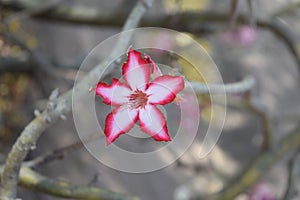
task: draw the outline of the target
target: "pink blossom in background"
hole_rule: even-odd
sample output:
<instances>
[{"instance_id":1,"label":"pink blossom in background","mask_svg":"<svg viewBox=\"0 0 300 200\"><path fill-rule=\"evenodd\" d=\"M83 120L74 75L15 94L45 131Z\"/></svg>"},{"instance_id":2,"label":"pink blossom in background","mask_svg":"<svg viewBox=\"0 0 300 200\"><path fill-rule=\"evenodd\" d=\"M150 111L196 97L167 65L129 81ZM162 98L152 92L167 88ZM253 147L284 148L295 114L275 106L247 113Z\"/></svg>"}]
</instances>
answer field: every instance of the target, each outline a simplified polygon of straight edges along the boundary
<instances>
[{"instance_id":1,"label":"pink blossom in background","mask_svg":"<svg viewBox=\"0 0 300 200\"><path fill-rule=\"evenodd\" d=\"M150 135L155 141L172 141L168 133L167 123L163 114L157 107L157 105L164 105L172 102L176 97L177 93L181 91L184 87L184 80L181 76L162 75L156 64L151 60L150 56L146 55L142 56L140 52L130 49L127 61L123 64L122 71L122 75L125 82L122 82L114 78L110 86L103 82L99 82L94 90L98 96L102 97L104 103L108 105L115 106L114 110L106 117L104 133L107 141L107 145L113 142L121 135L130 131L139 120L141 130ZM155 74L155 80L150 81L151 74Z\"/></svg>"},{"instance_id":2,"label":"pink blossom in background","mask_svg":"<svg viewBox=\"0 0 300 200\"><path fill-rule=\"evenodd\" d=\"M180 99L178 103L182 112L186 113L184 118L182 118L182 127L185 131L187 133L196 134L198 134L193 131L194 130L193 126L194 127L195 120L192 119L196 119L199 117L200 113L198 112L199 110L195 108L195 105L199 105L197 100L192 94L186 93L185 93L183 97L180 97Z\"/></svg>"},{"instance_id":3,"label":"pink blossom in background","mask_svg":"<svg viewBox=\"0 0 300 200\"><path fill-rule=\"evenodd\" d=\"M247 25L245 25L240 27L236 30L229 30L225 32L222 36L222 39L226 42L232 44L245 46L253 44L257 37L257 33L255 28L253 26Z\"/></svg>"},{"instance_id":4,"label":"pink blossom in background","mask_svg":"<svg viewBox=\"0 0 300 200\"><path fill-rule=\"evenodd\" d=\"M251 189L249 196L249 199L252 200L275 200L275 197L271 189L266 183L261 182L257 184Z\"/></svg>"}]
</instances>

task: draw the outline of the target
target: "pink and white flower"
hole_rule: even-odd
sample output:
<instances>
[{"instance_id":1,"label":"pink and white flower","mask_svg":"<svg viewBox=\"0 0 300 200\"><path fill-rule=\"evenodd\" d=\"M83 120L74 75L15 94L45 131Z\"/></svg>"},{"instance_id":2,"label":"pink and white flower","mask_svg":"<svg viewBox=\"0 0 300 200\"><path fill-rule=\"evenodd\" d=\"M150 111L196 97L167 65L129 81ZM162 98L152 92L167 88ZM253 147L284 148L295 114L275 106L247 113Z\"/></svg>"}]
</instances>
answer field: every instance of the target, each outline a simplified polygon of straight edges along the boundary
<instances>
[{"instance_id":1,"label":"pink and white flower","mask_svg":"<svg viewBox=\"0 0 300 200\"><path fill-rule=\"evenodd\" d=\"M140 52L130 49L127 60L122 67L122 74L125 82L122 82L117 79L113 78L111 85L101 82L100 81L94 89L98 96L102 97L105 104L115 106L114 110L106 117L104 133L106 135L107 145L113 142L122 134L126 133L139 121L141 130L150 135L155 141L172 141L169 135L165 117L162 113L156 106L171 103L175 98L177 93L181 91L184 87L184 79L179 76L162 75L156 64L151 60L150 56L146 55L142 56ZM156 78L150 82L150 74L154 74Z\"/></svg>"}]
</instances>

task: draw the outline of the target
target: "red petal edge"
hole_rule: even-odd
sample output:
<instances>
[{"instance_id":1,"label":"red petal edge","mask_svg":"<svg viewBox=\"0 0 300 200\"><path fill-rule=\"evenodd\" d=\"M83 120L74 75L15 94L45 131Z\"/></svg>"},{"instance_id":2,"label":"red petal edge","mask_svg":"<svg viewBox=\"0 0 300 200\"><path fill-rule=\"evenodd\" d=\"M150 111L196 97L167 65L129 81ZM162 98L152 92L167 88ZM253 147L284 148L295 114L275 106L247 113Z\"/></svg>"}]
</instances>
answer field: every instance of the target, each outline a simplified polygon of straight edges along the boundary
<instances>
[{"instance_id":1,"label":"red petal edge","mask_svg":"<svg viewBox=\"0 0 300 200\"><path fill-rule=\"evenodd\" d=\"M110 136L114 133L112 133L112 129L115 124L114 115L122 109L124 108L120 107L122 106L115 108L112 112L107 115L105 122L105 126L104 133L106 137L107 146L109 145L116 140L119 136L128 132L134 125L137 122L138 118L138 112L135 118L130 122L128 123L127 127L124 128L124 130L121 130L112 137Z\"/></svg>"},{"instance_id":2,"label":"red petal edge","mask_svg":"<svg viewBox=\"0 0 300 200\"><path fill-rule=\"evenodd\" d=\"M101 93L101 90L102 88L107 89L112 89L117 85L130 89L128 85L119 81L118 79L114 78L113 77L111 85L107 85L107 84L103 82L99 82L96 87L92 89L97 93L95 94L103 98L103 103L104 103L108 105L117 106L122 104L120 103L114 102L112 101L112 97L109 97Z\"/></svg>"},{"instance_id":3,"label":"red petal edge","mask_svg":"<svg viewBox=\"0 0 300 200\"><path fill-rule=\"evenodd\" d=\"M141 53L131 48L128 53L127 60L123 65L122 68L122 74L124 79L128 84L131 88L133 90L137 89L136 88L132 88L133 84L132 83L137 80L129 80L128 76L130 76L130 71L135 69L140 68L143 70L143 74L140 75L143 76L144 80L144 81L143 85L147 85L150 79L150 75L152 70L151 67L148 67L149 65L150 64L148 59L143 59Z\"/></svg>"},{"instance_id":4,"label":"red petal edge","mask_svg":"<svg viewBox=\"0 0 300 200\"><path fill-rule=\"evenodd\" d=\"M159 133L155 132L147 127L146 126L144 122L140 119L140 127L142 131L150 135L154 140L158 141L162 141L167 142L171 141L171 139L168 132L167 124L166 120L164 116L159 109L154 106L151 105L151 107L153 107L157 113L155 114L158 114L159 119L160 123L162 120L164 123L162 129L159 131L161 132L163 131L164 133L162 134L165 134L164 137L160 136Z\"/></svg>"},{"instance_id":5,"label":"red petal edge","mask_svg":"<svg viewBox=\"0 0 300 200\"><path fill-rule=\"evenodd\" d=\"M178 79L178 83L177 87L173 88L173 90L167 87L170 91L168 91L169 93L164 96L160 101L156 101L155 103L152 103L150 99L150 104L157 104L164 105L170 103L176 98L176 94L182 90L184 89L184 79L180 76L163 75L158 77L151 82L149 84L147 90L151 87L155 87L156 85L159 89L159 87L163 87L164 84L159 84L155 83L161 81L159 80L167 79L171 79L175 78Z\"/></svg>"}]
</instances>

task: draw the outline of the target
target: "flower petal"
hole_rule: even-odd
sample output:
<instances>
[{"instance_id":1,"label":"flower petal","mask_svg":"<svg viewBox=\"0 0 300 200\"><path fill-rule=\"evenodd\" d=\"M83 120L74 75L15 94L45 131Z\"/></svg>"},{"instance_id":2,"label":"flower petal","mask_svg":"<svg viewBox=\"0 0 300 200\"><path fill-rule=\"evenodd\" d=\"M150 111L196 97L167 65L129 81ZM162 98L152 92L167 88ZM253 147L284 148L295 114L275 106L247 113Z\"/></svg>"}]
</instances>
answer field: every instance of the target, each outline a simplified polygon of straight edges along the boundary
<instances>
[{"instance_id":1,"label":"flower petal","mask_svg":"<svg viewBox=\"0 0 300 200\"><path fill-rule=\"evenodd\" d=\"M162 74L162 73L158 66L157 66L155 62L154 63L150 56L146 54L144 57L150 65L151 67L151 76L152 78L156 78L163 75Z\"/></svg>"},{"instance_id":2,"label":"flower petal","mask_svg":"<svg viewBox=\"0 0 300 200\"><path fill-rule=\"evenodd\" d=\"M159 77L155 79L150 83L148 88L146 92L148 96L149 103L152 104L160 104L162 105L167 104L173 101L176 96L177 93L181 91L184 87L184 79L179 76L175 76L165 75Z\"/></svg>"},{"instance_id":3,"label":"flower petal","mask_svg":"<svg viewBox=\"0 0 300 200\"><path fill-rule=\"evenodd\" d=\"M141 57L141 53L132 49L130 49L127 60L123 65L122 69L122 73L124 80L128 83L132 90L140 89L144 91L150 79L151 67L149 64L149 62Z\"/></svg>"},{"instance_id":4,"label":"flower petal","mask_svg":"<svg viewBox=\"0 0 300 200\"><path fill-rule=\"evenodd\" d=\"M139 111L139 117L141 130L152 136L152 138L156 140L157 141L171 141L171 139L169 136L167 127L166 120L162 113L156 106L152 105L147 105L147 106Z\"/></svg>"},{"instance_id":5,"label":"flower petal","mask_svg":"<svg viewBox=\"0 0 300 200\"><path fill-rule=\"evenodd\" d=\"M138 119L138 110L134 109L127 109L126 106L122 106L115 108L107 117L105 122L105 126L104 133L106 136L107 145L108 145L117 139L120 135L128 132L134 125Z\"/></svg>"},{"instance_id":6,"label":"flower petal","mask_svg":"<svg viewBox=\"0 0 300 200\"><path fill-rule=\"evenodd\" d=\"M96 94L102 97L105 104L116 106L121 105L128 102L128 98L127 98L131 93L132 92L129 87L124 83L118 81L120 80L113 78L112 83L111 85L107 85L107 84L103 82L99 82L94 90L96 91Z\"/></svg>"}]
</instances>

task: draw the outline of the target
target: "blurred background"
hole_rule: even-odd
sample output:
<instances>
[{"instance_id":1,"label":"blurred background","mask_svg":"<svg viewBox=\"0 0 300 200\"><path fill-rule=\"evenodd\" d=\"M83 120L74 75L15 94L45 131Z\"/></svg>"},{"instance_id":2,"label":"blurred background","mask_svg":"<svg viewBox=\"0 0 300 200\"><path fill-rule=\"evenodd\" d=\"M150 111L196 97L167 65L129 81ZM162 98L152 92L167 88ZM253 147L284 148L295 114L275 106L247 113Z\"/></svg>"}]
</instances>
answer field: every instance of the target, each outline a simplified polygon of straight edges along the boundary
<instances>
[{"instance_id":1,"label":"blurred background","mask_svg":"<svg viewBox=\"0 0 300 200\"><path fill-rule=\"evenodd\" d=\"M140 26L152 26L169 28L189 34L203 46L216 63L226 84L239 81L248 74L254 76L256 82L249 101L249 94L239 94L229 95L229 103L223 131L217 145L207 157L201 160L197 158L199 147L197 141L183 156L170 166L158 171L142 174L134 174L124 173L108 168L92 157L86 149L77 147L58 159L36 166L35 170L44 175L60 180L66 180L72 183L91 185L113 191L137 196L144 200L191 199L196 198L203 199L212 194L223 190L235 183L248 186L232 199L249 200L300 199L297 192L300 188L300 164L298 160L298 168L289 167L297 154L294 148L277 157L272 164L261 165L257 169L263 168L257 179L251 173L242 183L238 177L243 177L245 169L255 165L255 159L261 155L262 160L272 159L272 153L265 155L261 148L268 134L272 135L269 147L271 152L276 150L278 143L292 131L299 122L300 114L300 93L299 84L300 56L300 1L292 0L176 0L155 0L141 21ZM77 71L82 61L97 44L109 37L120 32L126 18L137 1L133 0L84 0L59 0L51 1L29 0L0 0L0 163L4 164L8 152L21 131L34 117L38 110L44 110L51 91L57 87L62 93L72 88ZM31 151L26 160L30 160L47 152L75 143L79 140L70 112L64 120L59 120L42 135L35 150ZM218 117L216 113L211 114L209 97L198 95L201 116L201 124L205 127L213 117ZM18 196L23 199L64 199L19 187ZM202 81L200 77L195 77L188 63L178 58L175 66L191 81ZM291 169L297 169L293 175L296 181L289 179ZM209 67L203 66L203 70L211 79Z\"/></svg>"}]
</instances>

